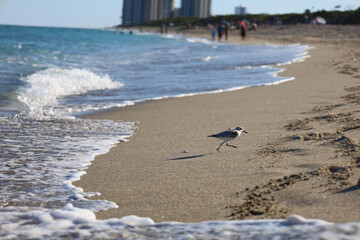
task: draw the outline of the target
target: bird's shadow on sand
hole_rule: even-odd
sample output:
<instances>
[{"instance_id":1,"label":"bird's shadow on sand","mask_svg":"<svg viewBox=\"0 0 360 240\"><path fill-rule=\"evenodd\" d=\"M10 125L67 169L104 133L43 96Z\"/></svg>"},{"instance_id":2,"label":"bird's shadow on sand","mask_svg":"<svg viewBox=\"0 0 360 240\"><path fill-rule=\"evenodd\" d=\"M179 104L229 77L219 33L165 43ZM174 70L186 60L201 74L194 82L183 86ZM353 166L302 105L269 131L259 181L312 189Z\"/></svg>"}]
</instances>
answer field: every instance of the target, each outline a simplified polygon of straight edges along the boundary
<instances>
[{"instance_id":1,"label":"bird's shadow on sand","mask_svg":"<svg viewBox=\"0 0 360 240\"><path fill-rule=\"evenodd\" d=\"M340 194L338 193L345 193L354 191L359 190L360 190L360 185L358 184L359 185L355 185L351 187L344 189L340 191L336 192L336 193Z\"/></svg>"},{"instance_id":2,"label":"bird's shadow on sand","mask_svg":"<svg viewBox=\"0 0 360 240\"><path fill-rule=\"evenodd\" d=\"M210 155L215 153L216 152L211 152L209 153L196 155L188 156L181 157L164 160L167 161L171 161L186 160L200 158Z\"/></svg>"}]
</instances>

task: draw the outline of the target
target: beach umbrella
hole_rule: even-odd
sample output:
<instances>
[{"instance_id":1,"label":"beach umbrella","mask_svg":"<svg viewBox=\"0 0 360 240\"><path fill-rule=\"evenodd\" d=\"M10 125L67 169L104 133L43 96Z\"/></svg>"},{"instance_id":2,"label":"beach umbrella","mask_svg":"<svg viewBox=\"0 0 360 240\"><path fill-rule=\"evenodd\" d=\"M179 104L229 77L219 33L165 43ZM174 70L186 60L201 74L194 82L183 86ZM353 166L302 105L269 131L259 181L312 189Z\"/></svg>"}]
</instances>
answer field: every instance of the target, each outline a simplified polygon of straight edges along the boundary
<instances>
[{"instance_id":1,"label":"beach umbrella","mask_svg":"<svg viewBox=\"0 0 360 240\"><path fill-rule=\"evenodd\" d=\"M326 24L326 20L322 17L317 17L313 19L312 24L326 25L324 24Z\"/></svg>"}]
</instances>

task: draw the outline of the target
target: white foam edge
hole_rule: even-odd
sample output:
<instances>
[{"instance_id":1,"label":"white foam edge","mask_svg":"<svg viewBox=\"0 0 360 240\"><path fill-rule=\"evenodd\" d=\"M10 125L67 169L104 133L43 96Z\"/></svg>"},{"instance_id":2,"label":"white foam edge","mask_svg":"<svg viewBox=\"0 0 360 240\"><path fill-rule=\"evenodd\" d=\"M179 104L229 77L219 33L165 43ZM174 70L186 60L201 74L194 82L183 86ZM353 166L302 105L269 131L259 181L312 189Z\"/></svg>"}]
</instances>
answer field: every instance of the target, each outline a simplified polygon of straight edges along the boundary
<instances>
[{"instance_id":1,"label":"white foam edge","mask_svg":"<svg viewBox=\"0 0 360 240\"><path fill-rule=\"evenodd\" d=\"M97 220L95 215L92 211L75 207L71 204L68 204L60 209L51 209L37 208L30 210L26 207L7 207L0 209L0 222L4 223L1 228L6 229L6 239L15 238L20 236L24 238L39 238L48 236L52 236L53 233L62 234L70 231L77 232L82 236L90 237L93 231L104 232L113 230L118 231L124 231L126 226L133 227L156 227L152 229L163 229L170 234L172 228L188 231L191 236L211 235L210 231L223 232L225 237L228 231L232 231L241 232L241 229L258 232L258 234L276 232L281 234L285 231L281 229L289 229L286 231L300 231L304 227L302 231L307 231L314 228L321 229L316 232L316 236L322 235L330 232L327 227L337 226L339 228L347 229L351 223L341 224L336 224L317 219L307 219L297 215L293 215L285 219L255 220L210 221L194 223L170 222L162 222L156 223L150 218L131 215L120 218L114 218L103 220ZM109 237L105 233L104 237ZM86 228L81 227L86 225Z\"/></svg>"},{"instance_id":2,"label":"white foam edge","mask_svg":"<svg viewBox=\"0 0 360 240\"><path fill-rule=\"evenodd\" d=\"M215 90L211 91L199 92L194 93L182 94L171 96L164 96L160 97L148 98L136 100L133 101L132 104L127 105L123 105L120 107L128 106L148 101L157 100L159 100L171 98L179 98L192 96L209 94L213 94L225 92L235 91L247 88L258 87L265 86L278 85L278 84L290 81L295 80L295 77L288 77L288 78L277 81L270 83L261 84L248 86L232 87L233 88ZM286 70L280 70L274 73L268 73L271 74L277 74L277 73L285 71ZM103 109L101 111L105 110L107 109Z\"/></svg>"},{"instance_id":3,"label":"white foam edge","mask_svg":"<svg viewBox=\"0 0 360 240\"><path fill-rule=\"evenodd\" d=\"M104 108L103 106L96 107L92 106L89 106L85 108L81 108L83 109L81 111L77 111L73 109L67 109L67 110L66 114L70 114L74 116L77 116L90 115L97 112L102 112L102 111L114 108L118 108L122 107L131 106L135 104L135 101L130 100L126 100L125 102L119 103L111 104ZM66 115L65 115L63 116L68 116Z\"/></svg>"},{"instance_id":4,"label":"white foam edge","mask_svg":"<svg viewBox=\"0 0 360 240\"><path fill-rule=\"evenodd\" d=\"M295 63L304 62L306 59L311 57L312 56L308 54L308 50L313 49L316 47L311 47L307 45L301 45L302 46L303 46L307 49L303 49L298 55L297 53L297 57L290 61L285 62L276 64L277 65L270 65L252 66L244 66L236 67L233 69L237 70L246 69L267 68L275 68L283 66L288 65ZM267 44L270 45L276 45L274 44ZM295 45L299 45L301 44L292 44ZM281 72L285 71L285 69L282 71L278 71Z\"/></svg>"},{"instance_id":5,"label":"white foam edge","mask_svg":"<svg viewBox=\"0 0 360 240\"><path fill-rule=\"evenodd\" d=\"M189 43L200 43L208 45L222 45L227 44L227 45L231 44L235 44L236 46L236 43L230 42L223 42L213 41L209 39L206 38L196 37L191 36L191 37L183 35L173 33L169 34L163 34L156 32L136 31L133 32L137 35L150 36L158 36L162 38L171 39L182 39L188 42Z\"/></svg>"},{"instance_id":6,"label":"white foam edge","mask_svg":"<svg viewBox=\"0 0 360 240\"><path fill-rule=\"evenodd\" d=\"M284 79L269 83L246 86L233 87L231 88L225 89L221 89L210 91L198 92L185 94L181 94L172 96L165 96L150 98L138 99L140 100L127 101L126 103L120 104L118 106L114 106L104 109L100 109L93 112L95 112L99 111L100 112L115 108L119 108L123 107L130 106L148 101L159 100L171 98L179 98L192 96L208 94L213 94L225 92L235 91L247 88L276 85L290 81L295 80L295 77L288 77ZM275 77L280 73L285 71L287 69L280 69L277 71L268 73ZM81 113L78 115L87 115ZM92 112L90 113L86 113L89 114L94 113Z\"/></svg>"},{"instance_id":7,"label":"white foam edge","mask_svg":"<svg viewBox=\"0 0 360 240\"><path fill-rule=\"evenodd\" d=\"M102 194L99 192L84 192L83 188L73 185L73 182L80 180L82 176L86 174L87 169L92 163L95 159L96 156L107 153L120 142L126 142L133 134L131 135L123 136L119 136L115 139L111 139L101 145L105 147L103 147L97 151L92 152L92 155L86 156L86 159L84 159L84 163L81 167L82 170L78 170L77 172L71 174L69 179L63 182L63 184L66 188L74 190L74 194L70 195L68 199L76 200L80 200L93 201L87 198L95 196L99 196ZM106 204L106 208L105 206L101 206L101 211L120 207L116 203L111 201L105 200L100 200ZM97 209L90 209L95 212L100 211ZM132 122L133 126L137 122Z\"/></svg>"}]
</instances>

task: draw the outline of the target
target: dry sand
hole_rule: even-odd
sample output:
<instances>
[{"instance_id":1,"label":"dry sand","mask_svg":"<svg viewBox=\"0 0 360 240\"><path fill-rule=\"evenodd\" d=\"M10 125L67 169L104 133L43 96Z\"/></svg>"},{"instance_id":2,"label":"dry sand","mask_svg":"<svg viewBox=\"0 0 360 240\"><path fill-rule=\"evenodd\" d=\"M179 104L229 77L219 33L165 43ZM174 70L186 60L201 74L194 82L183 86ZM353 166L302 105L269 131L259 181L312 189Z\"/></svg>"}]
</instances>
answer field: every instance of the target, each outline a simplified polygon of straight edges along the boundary
<instances>
[{"instance_id":1,"label":"dry sand","mask_svg":"<svg viewBox=\"0 0 360 240\"><path fill-rule=\"evenodd\" d=\"M93 118L139 122L134 136L127 142L119 144L108 153L97 157L80 181L75 183L86 191L102 192L98 199L106 199L117 203L119 208L96 213L100 219L132 215L145 216L157 221L173 221L192 222L212 220L283 218L293 214L299 214L308 218L319 218L334 222L360 221L360 186L358 182L360 175L360 83L359 63L360 59L360 26L279 26L248 33L247 41L241 41L237 32L233 32L229 41L241 43L297 43L308 44L314 48L309 51L311 57L302 62L285 66L284 76L294 76L296 80L272 86L254 87L236 91L179 98L150 101L127 107L97 113L86 117ZM215 150L221 142L205 136L239 125L243 126L248 132L232 143L240 148L223 147L219 153ZM186 34L209 37L210 33L202 31L191 31Z\"/></svg>"}]
</instances>

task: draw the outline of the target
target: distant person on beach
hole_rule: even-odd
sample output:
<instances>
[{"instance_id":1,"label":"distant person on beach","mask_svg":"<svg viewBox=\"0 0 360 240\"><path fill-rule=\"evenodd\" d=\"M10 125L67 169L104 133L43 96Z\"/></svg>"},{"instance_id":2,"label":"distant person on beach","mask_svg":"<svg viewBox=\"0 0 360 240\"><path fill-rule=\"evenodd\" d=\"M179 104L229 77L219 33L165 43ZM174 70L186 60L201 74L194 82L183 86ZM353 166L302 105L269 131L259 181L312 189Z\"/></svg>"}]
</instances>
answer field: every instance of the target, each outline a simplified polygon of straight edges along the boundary
<instances>
[{"instance_id":1,"label":"distant person on beach","mask_svg":"<svg viewBox=\"0 0 360 240\"><path fill-rule=\"evenodd\" d=\"M216 35L216 30L214 26L215 25L209 24L208 25L208 29L210 30L211 34L212 40L215 41Z\"/></svg>"},{"instance_id":2,"label":"distant person on beach","mask_svg":"<svg viewBox=\"0 0 360 240\"><path fill-rule=\"evenodd\" d=\"M166 24L162 24L160 27L160 33L163 34L167 34L168 32L168 25Z\"/></svg>"},{"instance_id":3,"label":"distant person on beach","mask_svg":"<svg viewBox=\"0 0 360 240\"><path fill-rule=\"evenodd\" d=\"M217 27L218 38L219 42L221 42L222 34L223 36L224 29L221 23L219 23Z\"/></svg>"},{"instance_id":4,"label":"distant person on beach","mask_svg":"<svg viewBox=\"0 0 360 240\"><path fill-rule=\"evenodd\" d=\"M247 28L246 23L242 21L239 22L240 28L240 33L242 40L245 40L246 36Z\"/></svg>"},{"instance_id":5,"label":"distant person on beach","mask_svg":"<svg viewBox=\"0 0 360 240\"><path fill-rule=\"evenodd\" d=\"M214 27L211 31L212 40L215 41L216 37L216 30Z\"/></svg>"},{"instance_id":6,"label":"distant person on beach","mask_svg":"<svg viewBox=\"0 0 360 240\"><path fill-rule=\"evenodd\" d=\"M224 22L224 27L225 25L224 29L225 39L227 42L229 34L230 30L230 26L228 22Z\"/></svg>"},{"instance_id":7,"label":"distant person on beach","mask_svg":"<svg viewBox=\"0 0 360 240\"><path fill-rule=\"evenodd\" d=\"M249 31L252 30L253 31L257 31L257 24L255 23L253 23L250 28Z\"/></svg>"}]
</instances>

